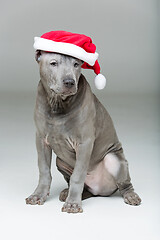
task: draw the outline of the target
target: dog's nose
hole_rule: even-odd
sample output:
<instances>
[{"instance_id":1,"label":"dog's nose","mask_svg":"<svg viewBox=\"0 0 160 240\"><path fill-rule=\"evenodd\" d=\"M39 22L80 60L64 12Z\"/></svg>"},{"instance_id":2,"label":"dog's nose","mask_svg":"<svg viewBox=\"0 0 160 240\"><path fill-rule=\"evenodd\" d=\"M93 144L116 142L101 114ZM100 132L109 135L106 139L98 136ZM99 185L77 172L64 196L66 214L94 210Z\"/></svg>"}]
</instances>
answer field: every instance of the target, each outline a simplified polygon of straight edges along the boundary
<instances>
[{"instance_id":1,"label":"dog's nose","mask_svg":"<svg viewBox=\"0 0 160 240\"><path fill-rule=\"evenodd\" d=\"M67 79L63 80L63 82L65 86L65 87L70 88L71 88L75 85L75 81L72 79Z\"/></svg>"}]
</instances>

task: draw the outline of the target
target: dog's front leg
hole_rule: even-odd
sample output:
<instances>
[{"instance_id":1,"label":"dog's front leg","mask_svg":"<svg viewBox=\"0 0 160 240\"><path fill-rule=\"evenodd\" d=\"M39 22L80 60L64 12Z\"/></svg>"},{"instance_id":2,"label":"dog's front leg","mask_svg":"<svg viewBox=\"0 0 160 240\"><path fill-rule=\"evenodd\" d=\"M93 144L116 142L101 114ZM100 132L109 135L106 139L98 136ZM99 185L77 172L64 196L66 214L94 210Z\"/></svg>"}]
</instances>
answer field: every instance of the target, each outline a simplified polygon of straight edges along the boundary
<instances>
[{"instance_id":1,"label":"dog's front leg","mask_svg":"<svg viewBox=\"0 0 160 240\"><path fill-rule=\"evenodd\" d=\"M38 156L39 177L39 181L38 185L33 194L29 196L26 200L26 203L29 204L35 205L36 204L43 205L46 200L49 193L51 183L51 179L52 179L50 170L51 166L51 163L52 151L49 145L46 144L44 137L37 133L36 136L36 144Z\"/></svg>"},{"instance_id":2,"label":"dog's front leg","mask_svg":"<svg viewBox=\"0 0 160 240\"><path fill-rule=\"evenodd\" d=\"M83 212L82 207L82 194L84 186L85 179L87 174L87 171L91 155L93 147L93 142L91 139L87 139L84 143L78 145L78 147L76 153L76 161L73 173L70 179L69 187L69 191L68 196L64 205L63 206L62 210L63 212L74 213Z\"/></svg>"}]
</instances>

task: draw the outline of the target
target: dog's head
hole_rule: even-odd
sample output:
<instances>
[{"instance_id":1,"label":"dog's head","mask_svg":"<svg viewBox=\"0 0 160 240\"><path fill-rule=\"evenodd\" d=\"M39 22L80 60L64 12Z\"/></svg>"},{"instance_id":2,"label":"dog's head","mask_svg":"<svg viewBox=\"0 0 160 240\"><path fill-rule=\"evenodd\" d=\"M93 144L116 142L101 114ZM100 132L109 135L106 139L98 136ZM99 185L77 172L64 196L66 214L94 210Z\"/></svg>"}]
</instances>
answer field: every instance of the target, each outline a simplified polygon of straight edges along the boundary
<instances>
[{"instance_id":1,"label":"dog's head","mask_svg":"<svg viewBox=\"0 0 160 240\"><path fill-rule=\"evenodd\" d=\"M81 67L83 63L84 62L80 60L70 56L57 53L51 53L38 50L37 49L35 57L37 62L38 62L40 70L41 82L42 80L43 85L49 94L56 94L61 96L64 97L68 96L73 95L77 92L78 84L79 79L81 74Z\"/></svg>"}]
</instances>

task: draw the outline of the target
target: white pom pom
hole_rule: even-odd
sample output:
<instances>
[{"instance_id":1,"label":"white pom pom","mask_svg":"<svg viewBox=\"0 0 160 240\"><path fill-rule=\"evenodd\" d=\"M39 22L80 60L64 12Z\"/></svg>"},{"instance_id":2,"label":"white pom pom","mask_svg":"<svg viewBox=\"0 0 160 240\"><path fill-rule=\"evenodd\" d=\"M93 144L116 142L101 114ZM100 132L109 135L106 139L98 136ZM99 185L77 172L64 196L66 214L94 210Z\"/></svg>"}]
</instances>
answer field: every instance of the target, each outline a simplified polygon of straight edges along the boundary
<instances>
[{"instance_id":1,"label":"white pom pom","mask_svg":"<svg viewBox=\"0 0 160 240\"><path fill-rule=\"evenodd\" d=\"M106 84L106 79L102 74L98 74L95 78L95 84L96 88L100 90L104 88Z\"/></svg>"}]
</instances>

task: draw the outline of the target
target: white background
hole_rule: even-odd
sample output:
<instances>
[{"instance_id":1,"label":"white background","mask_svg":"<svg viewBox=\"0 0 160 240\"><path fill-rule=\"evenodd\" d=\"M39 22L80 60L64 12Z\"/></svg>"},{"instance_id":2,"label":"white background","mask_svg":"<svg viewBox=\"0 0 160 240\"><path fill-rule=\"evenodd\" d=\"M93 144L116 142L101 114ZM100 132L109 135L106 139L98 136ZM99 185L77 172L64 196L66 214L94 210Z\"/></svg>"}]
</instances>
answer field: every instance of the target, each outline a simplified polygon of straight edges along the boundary
<instances>
[{"instance_id":1,"label":"white background","mask_svg":"<svg viewBox=\"0 0 160 240\"><path fill-rule=\"evenodd\" d=\"M1 1L0 16L0 64L1 68L0 75L0 200L0 238L5 240L12 239L110 239L125 239L158 240L160 236L159 224L160 220L160 205L159 183L160 157L159 150L160 138L159 115L159 27L158 22L159 0L115 0L83 1L63 0L53 1L18 0L12 1ZM93 83L94 75L91 70L84 70L83 72L90 83L93 90L110 113L115 124L119 138L123 145L129 164L132 181L136 191L142 198L142 205L138 207L132 207L125 204L118 193L108 198L91 198L83 202L83 214L72 215L61 212L62 203L58 199L59 193L67 185L55 166L55 155L53 159L52 169L53 181L49 198L43 206L34 206L26 205L24 199L33 192L38 181L37 157L35 145L35 129L33 118L36 90L39 79L38 67L34 59L33 36L39 36L50 30L63 30L81 33L91 36L97 47L97 51L100 55L99 61L104 75L108 78L107 87L102 91L96 90Z\"/></svg>"}]
</instances>

